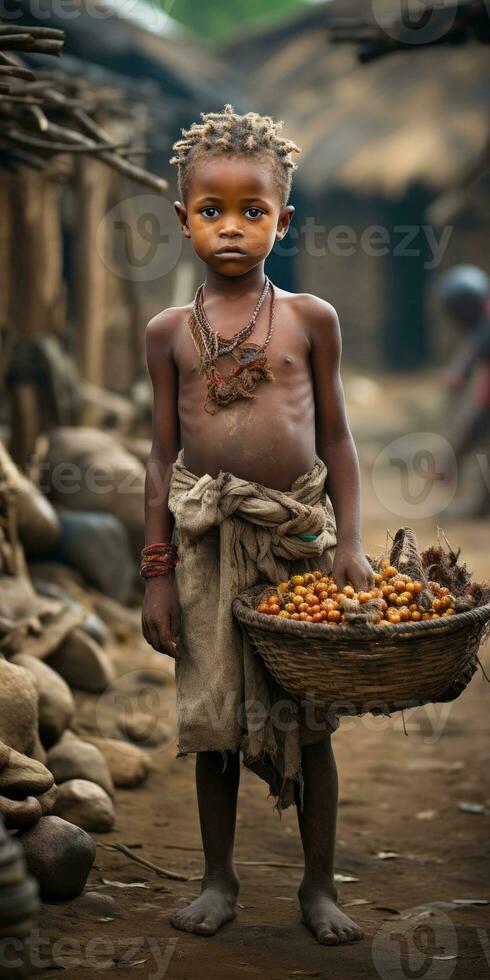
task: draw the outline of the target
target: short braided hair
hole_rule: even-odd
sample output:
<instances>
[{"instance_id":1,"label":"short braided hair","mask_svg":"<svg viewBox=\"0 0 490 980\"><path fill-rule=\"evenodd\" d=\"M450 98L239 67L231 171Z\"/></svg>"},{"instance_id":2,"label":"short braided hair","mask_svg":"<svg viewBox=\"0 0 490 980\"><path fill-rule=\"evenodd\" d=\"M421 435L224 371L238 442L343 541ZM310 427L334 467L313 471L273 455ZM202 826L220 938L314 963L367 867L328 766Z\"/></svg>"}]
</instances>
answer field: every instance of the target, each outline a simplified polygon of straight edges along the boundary
<instances>
[{"instance_id":1,"label":"short braided hair","mask_svg":"<svg viewBox=\"0 0 490 980\"><path fill-rule=\"evenodd\" d=\"M173 144L174 155L169 162L178 166L178 183L180 195L185 203L194 162L205 152L212 152L218 154L268 156L273 164L276 183L282 206L287 203L291 188L293 171L298 168L290 154L302 151L293 141L279 135L284 124L283 120L276 122L269 116L263 116L253 111L240 115L235 112L231 104L227 103L221 112L200 112L202 123L193 122L189 129L181 129L183 137Z\"/></svg>"}]
</instances>

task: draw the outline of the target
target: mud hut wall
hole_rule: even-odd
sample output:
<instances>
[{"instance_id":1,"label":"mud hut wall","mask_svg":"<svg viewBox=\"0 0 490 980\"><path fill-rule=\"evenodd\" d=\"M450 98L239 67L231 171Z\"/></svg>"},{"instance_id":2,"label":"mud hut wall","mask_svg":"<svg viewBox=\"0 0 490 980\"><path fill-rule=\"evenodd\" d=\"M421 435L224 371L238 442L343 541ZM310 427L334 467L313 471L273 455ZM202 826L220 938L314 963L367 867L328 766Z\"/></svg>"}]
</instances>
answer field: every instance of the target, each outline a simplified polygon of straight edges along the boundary
<instances>
[{"instance_id":1,"label":"mud hut wall","mask_svg":"<svg viewBox=\"0 0 490 980\"><path fill-rule=\"evenodd\" d=\"M362 233L371 225L380 223L379 211L374 200L355 199L351 194L335 190L314 201L293 194L292 200L297 209L293 222L299 235L295 244L297 248L297 288L299 292L313 293L333 304L339 314L343 339L343 360L350 365L365 370L382 370L383 358L380 337L380 325L386 313L383 258L365 254L360 244ZM342 235L341 228L348 228L355 245L351 248L344 244L336 244L336 232ZM315 239L305 230L307 222L315 227Z\"/></svg>"}]
</instances>

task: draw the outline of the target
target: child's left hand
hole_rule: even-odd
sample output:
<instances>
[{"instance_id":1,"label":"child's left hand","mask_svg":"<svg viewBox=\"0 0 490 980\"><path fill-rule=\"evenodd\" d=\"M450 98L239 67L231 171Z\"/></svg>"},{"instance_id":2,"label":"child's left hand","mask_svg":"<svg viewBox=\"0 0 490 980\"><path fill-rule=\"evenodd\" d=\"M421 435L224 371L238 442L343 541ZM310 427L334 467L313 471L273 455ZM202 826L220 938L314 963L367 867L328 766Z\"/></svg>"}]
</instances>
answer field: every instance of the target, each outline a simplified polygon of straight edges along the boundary
<instances>
[{"instance_id":1,"label":"child's left hand","mask_svg":"<svg viewBox=\"0 0 490 980\"><path fill-rule=\"evenodd\" d=\"M339 544L336 549L331 573L339 589L351 582L355 591L369 591L374 585L374 572L360 547Z\"/></svg>"}]
</instances>

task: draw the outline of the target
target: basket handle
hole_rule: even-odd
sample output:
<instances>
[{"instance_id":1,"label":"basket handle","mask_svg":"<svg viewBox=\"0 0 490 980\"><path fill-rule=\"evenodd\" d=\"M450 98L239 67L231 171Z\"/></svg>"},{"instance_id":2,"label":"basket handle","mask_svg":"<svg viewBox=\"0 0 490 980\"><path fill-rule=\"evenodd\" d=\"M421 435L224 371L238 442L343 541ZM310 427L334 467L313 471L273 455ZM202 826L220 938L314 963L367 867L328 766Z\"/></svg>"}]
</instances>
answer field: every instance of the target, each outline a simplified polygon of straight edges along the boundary
<instances>
[{"instance_id":1,"label":"basket handle","mask_svg":"<svg viewBox=\"0 0 490 980\"><path fill-rule=\"evenodd\" d=\"M419 552L415 531L409 525L398 529L394 537L390 555L390 563L401 572L409 575L414 579L422 582L424 587L419 596L419 603L426 608L431 608L433 596L424 570Z\"/></svg>"}]
</instances>

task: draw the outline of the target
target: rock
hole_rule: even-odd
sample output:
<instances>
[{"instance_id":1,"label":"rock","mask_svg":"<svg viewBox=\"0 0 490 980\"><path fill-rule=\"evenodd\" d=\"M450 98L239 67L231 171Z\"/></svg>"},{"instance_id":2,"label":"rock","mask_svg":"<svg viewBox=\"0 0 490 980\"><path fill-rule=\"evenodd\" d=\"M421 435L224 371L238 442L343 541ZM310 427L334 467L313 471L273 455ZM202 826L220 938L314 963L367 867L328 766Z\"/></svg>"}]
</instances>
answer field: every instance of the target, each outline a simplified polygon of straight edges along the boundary
<instances>
[{"instance_id":1,"label":"rock","mask_svg":"<svg viewBox=\"0 0 490 980\"><path fill-rule=\"evenodd\" d=\"M0 467L5 481L11 486L15 488L15 508L17 527L20 539L27 553L40 554L51 546L56 540L60 532L59 523L56 512L52 505L36 484L23 474L16 465L4 445L0 441Z\"/></svg>"},{"instance_id":2,"label":"rock","mask_svg":"<svg viewBox=\"0 0 490 980\"><path fill-rule=\"evenodd\" d=\"M35 680L24 668L10 663L2 658L0 662L0 741L23 754L30 755L36 744L38 728L38 692Z\"/></svg>"},{"instance_id":3,"label":"rock","mask_svg":"<svg viewBox=\"0 0 490 980\"><path fill-rule=\"evenodd\" d=\"M158 746L169 740L171 736L170 730L168 726L155 716L140 712L135 711L118 719L118 726L123 737L137 743L140 748Z\"/></svg>"},{"instance_id":4,"label":"rock","mask_svg":"<svg viewBox=\"0 0 490 980\"><path fill-rule=\"evenodd\" d=\"M61 536L56 548L49 554L52 559L66 562L80 570L88 582L104 593L124 603L130 595L135 572L127 530L117 516L112 514L92 512L60 510Z\"/></svg>"},{"instance_id":5,"label":"rock","mask_svg":"<svg viewBox=\"0 0 490 980\"><path fill-rule=\"evenodd\" d=\"M82 892L95 859L96 845L90 836L82 829L56 816L47 816L41 818L35 826L17 836L23 847L27 865L30 872L38 881L42 899L73 899Z\"/></svg>"},{"instance_id":6,"label":"rock","mask_svg":"<svg viewBox=\"0 0 490 980\"><path fill-rule=\"evenodd\" d=\"M55 807L55 814L88 831L101 833L110 831L114 825L115 817L113 804L107 793L95 783L84 779L72 779L62 784L58 789L58 794Z\"/></svg>"},{"instance_id":7,"label":"rock","mask_svg":"<svg viewBox=\"0 0 490 980\"><path fill-rule=\"evenodd\" d=\"M17 752L0 742L0 794L11 799L22 800L30 796L40 796L50 790L54 783L53 777L50 771L41 763Z\"/></svg>"},{"instance_id":8,"label":"rock","mask_svg":"<svg viewBox=\"0 0 490 980\"><path fill-rule=\"evenodd\" d=\"M3 820L7 829L18 829L30 827L39 821L42 815L42 809L39 801L34 797L30 796L23 800L19 801L14 801L0 796L0 816Z\"/></svg>"},{"instance_id":9,"label":"rock","mask_svg":"<svg viewBox=\"0 0 490 980\"><path fill-rule=\"evenodd\" d=\"M75 511L99 512L114 516L124 525L130 536L134 557L138 555L144 539L144 500L145 466L133 455L127 452L116 435L86 426L58 427L50 432L48 449L44 461L46 465L46 479L49 486L51 499L62 507ZM66 492L65 473L68 478L70 493ZM76 484L74 487L73 472L75 466Z\"/></svg>"},{"instance_id":10,"label":"rock","mask_svg":"<svg viewBox=\"0 0 490 980\"><path fill-rule=\"evenodd\" d=\"M96 745L77 739L69 739L59 743L49 751L47 762L57 784L62 784L69 780L80 779L91 781L102 787L112 798L114 794L114 786L106 760Z\"/></svg>"},{"instance_id":11,"label":"rock","mask_svg":"<svg viewBox=\"0 0 490 980\"><path fill-rule=\"evenodd\" d=\"M113 664L104 650L80 628L76 628L66 638L55 653L49 659L49 665L61 675L70 686L95 693L102 693L113 680L115 675Z\"/></svg>"},{"instance_id":12,"label":"rock","mask_svg":"<svg viewBox=\"0 0 490 980\"><path fill-rule=\"evenodd\" d=\"M41 660L21 653L16 655L11 662L24 668L32 674L37 683L39 694L38 710L39 714L39 729L42 742L44 746L49 747L59 740L63 732L70 725L75 713L75 705L73 696L67 683L55 670Z\"/></svg>"},{"instance_id":13,"label":"rock","mask_svg":"<svg viewBox=\"0 0 490 980\"><path fill-rule=\"evenodd\" d=\"M110 771L113 782L116 787L132 788L141 785L146 779L150 770L150 760L147 754L136 746L121 740L91 736L90 741L99 748L106 761Z\"/></svg>"},{"instance_id":14,"label":"rock","mask_svg":"<svg viewBox=\"0 0 490 980\"><path fill-rule=\"evenodd\" d=\"M58 792L58 787L54 784L50 789L38 797L38 800L40 804L43 816L49 815L53 812Z\"/></svg>"},{"instance_id":15,"label":"rock","mask_svg":"<svg viewBox=\"0 0 490 980\"><path fill-rule=\"evenodd\" d=\"M91 912L96 916L117 918L126 916L124 912L112 896L95 891L86 891L80 898L76 905L76 909L82 909Z\"/></svg>"},{"instance_id":16,"label":"rock","mask_svg":"<svg viewBox=\"0 0 490 980\"><path fill-rule=\"evenodd\" d=\"M121 638L126 638L132 634L141 635L141 610L127 607L105 595L100 594L96 594L93 599L94 607L97 613L108 627L118 636L121 630Z\"/></svg>"},{"instance_id":17,"label":"rock","mask_svg":"<svg viewBox=\"0 0 490 980\"><path fill-rule=\"evenodd\" d=\"M40 740L39 735L37 735L36 742L33 750L31 753L30 757L40 762L44 765L46 765L47 754Z\"/></svg>"},{"instance_id":18,"label":"rock","mask_svg":"<svg viewBox=\"0 0 490 980\"><path fill-rule=\"evenodd\" d=\"M90 636L98 643L102 646L106 645L109 638L109 632L106 625L100 617L95 613L91 611L84 619L80 627L85 632Z\"/></svg>"}]
</instances>

